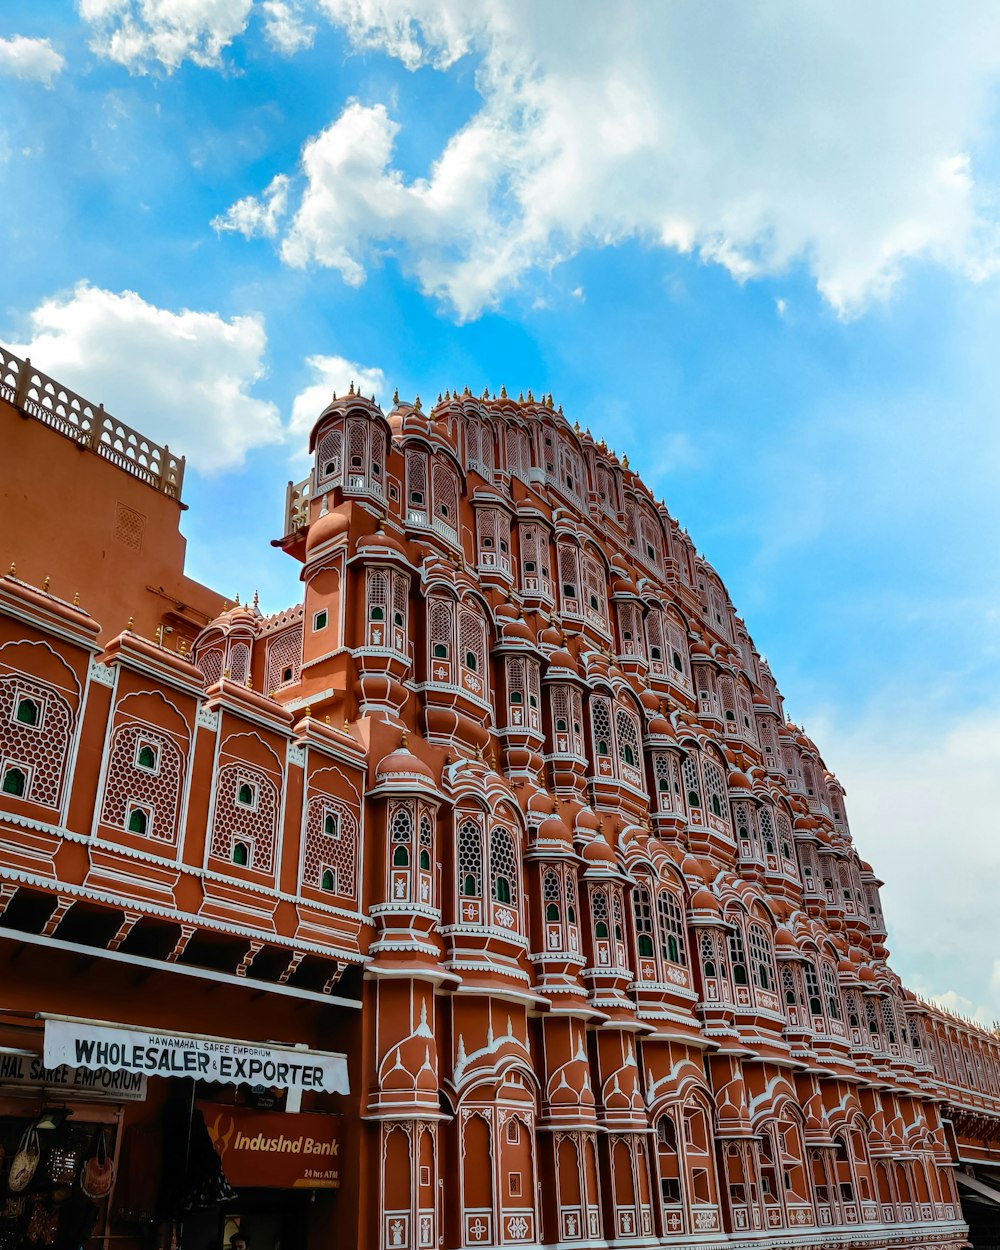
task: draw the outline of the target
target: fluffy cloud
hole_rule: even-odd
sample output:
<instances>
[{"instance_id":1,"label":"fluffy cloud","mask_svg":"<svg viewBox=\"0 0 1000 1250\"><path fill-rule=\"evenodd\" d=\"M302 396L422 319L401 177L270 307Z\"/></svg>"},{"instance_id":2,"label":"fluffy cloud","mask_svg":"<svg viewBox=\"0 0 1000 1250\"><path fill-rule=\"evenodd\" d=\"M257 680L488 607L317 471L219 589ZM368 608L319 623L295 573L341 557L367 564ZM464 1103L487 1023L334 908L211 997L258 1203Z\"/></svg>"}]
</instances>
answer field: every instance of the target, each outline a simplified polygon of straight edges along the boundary
<instances>
[{"instance_id":1,"label":"fluffy cloud","mask_svg":"<svg viewBox=\"0 0 1000 1250\"><path fill-rule=\"evenodd\" d=\"M273 237L277 234L279 222L287 213L290 179L285 175L278 174L271 182L260 197L248 196L236 202L223 214L216 217L210 224L219 232L228 231L242 233L246 238L259 237Z\"/></svg>"},{"instance_id":2,"label":"fluffy cloud","mask_svg":"<svg viewBox=\"0 0 1000 1250\"><path fill-rule=\"evenodd\" d=\"M293 402L288 437L295 445L296 453L304 453L309 433L334 394L344 395L351 384L365 395L375 395L376 400L384 400L386 395L386 378L381 368L362 365L339 356L311 356L306 361L316 379L307 387L297 394Z\"/></svg>"},{"instance_id":3,"label":"fluffy cloud","mask_svg":"<svg viewBox=\"0 0 1000 1250\"><path fill-rule=\"evenodd\" d=\"M316 28L304 21L301 6L284 0L264 0L262 7L265 14L265 33L268 40L275 49L283 55L290 56L311 46L313 42Z\"/></svg>"},{"instance_id":4,"label":"fluffy cloud","mask_svg":"<svg viewBox=\"0 0 1000 1250\"><path fill-rule=\"evenodd\" d=\"M199 66L218 66L223 49L246 28L253 0L129 0L78 0L79 13L91 29L91 48L96 54L121 64L132 73L146 73L156 63L171 73L187 58Z\"/></svg>"},{"instance_id":5,"label":"fluffy cloud","mask_svg":"<svg viewBox=\"0 0 1000 1250\"><path fill-rule=\"evenodd\" d=\"M31 341L12 348L19 355L30 355L36 365L136 429L186 455L195 469L211 473L241 464L248 450L279 441L284 436L276 407L253 397L247 392L262 375L266 336L261 319L251 315L226 320L216 313L185 310L174 312L151 305L133 292L115 293L81 283L69 295L49 297L30 314Z\"/></svg>"},{"instance_id":6,"label":"fluffy cloud","mask_svg":"<svg viewBox=\"0 0 1000 1250\"><path fill-rule=\"evenodd\" d=\"M54 49L48 39L30 38L16 35L9 38L0 38L0 75L18 78L22 80L41 83L46 87L52 87L54 78L64 69L65 61L61 54Z\"/></svg>"},{"instance_id":7,"label":"fluffy cloud","mask_svg":"<svg viewBox=\"0 0 1000 1250\"><path fill-rule=\"evenodd\" d=\"M474 317L533 269L548 267L583 248L612 245L630 238L686 252L723 266L740 282L804 263L831 304L845 316L888 294L911 258L930 259L980 279L998 266L992 189L978 185L972 152L989 125L1000 62L1000 10L964 2L952 8L945 28L935 4L837 5L610 6L566 0L540 5L524 0L412 0L404 10L389 0L317 0L359 51L381 50L412 70L427 64L443 71L469 52L476 57L480 110L449 138L425 178L407 179L392 162L399 123L381 106L352 105L303 148L304 190L281 249L288 264L329 266L357 284L376 253L395 250L426 292L449 302L460 318Z\"/></svg>"},{"instance_id":8,"label":"fluffy cloud","mask_svg":"<svg viewBox=\"0 0 1000 1250\"><path fill-rule=\"evenodd\" d=\"M1000 967L994 883L1000 879L1000 845L996 837L996 813L1000 808L1000 708L943 724L929 719L926 706L901 706L899 699L886 696L882 709L850 727L819 718L808 725L828 764L845 785L852 832L859 851L886 884L882 892L893 952L892 964L912 989L954 1011L988 1024L1000 1017Z\"/></svg>"}]
</instances>

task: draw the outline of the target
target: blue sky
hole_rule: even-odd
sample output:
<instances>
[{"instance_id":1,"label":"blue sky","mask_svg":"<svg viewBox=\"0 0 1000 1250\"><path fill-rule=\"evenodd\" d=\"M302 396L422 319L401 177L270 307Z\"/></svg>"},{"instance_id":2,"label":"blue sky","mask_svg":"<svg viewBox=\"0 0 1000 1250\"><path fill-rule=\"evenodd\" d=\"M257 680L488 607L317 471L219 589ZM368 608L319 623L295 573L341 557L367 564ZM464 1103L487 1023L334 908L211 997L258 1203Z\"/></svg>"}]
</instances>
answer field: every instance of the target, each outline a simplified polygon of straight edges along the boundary
<instances>
[{"instance_id":1,"label":"blue sky","mask_svg":"<svg viewBox=\"0 0 1000 1250\"><path fill-rule=\"evenodd\" d=\"M305 476L304 435L328 392L358 379L382 400L457 387L551 391L567 413L629 458L718 568L798 720L845 783L858 847L885 878L895 966L911 986L988 1021L1000 1015L1000 929L993 904L1000 875L1000 566L997 562L1000 460L996 342L1000 341L1000 14L978 5L889 4L623 5L434 0L187 0L181 18L170 0L7 0L0 21L0 233L4 262L0 338L120 417L187 454L189 572L231 594L259 591L266 611L297 598L297 569L267 545L280 532L285 480Z\"/></svg>"}]
</instances>

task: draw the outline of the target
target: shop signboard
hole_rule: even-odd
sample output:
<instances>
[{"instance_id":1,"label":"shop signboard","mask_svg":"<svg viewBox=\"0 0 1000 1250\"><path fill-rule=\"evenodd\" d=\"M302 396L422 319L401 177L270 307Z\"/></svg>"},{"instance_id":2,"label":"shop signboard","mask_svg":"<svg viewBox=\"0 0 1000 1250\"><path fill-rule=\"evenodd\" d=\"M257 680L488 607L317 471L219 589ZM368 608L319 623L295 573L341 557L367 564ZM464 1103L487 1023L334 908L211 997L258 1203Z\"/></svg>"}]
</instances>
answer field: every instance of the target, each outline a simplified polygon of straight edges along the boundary
<instances>
[{"instance_id":1,"label":"shop signboard","mask_svg":"<svg viewBox=\"0 0 1000 1250\"><path fill-rule=\"evenodd\" d=\"M106 1098L119 1102L145 1101L147 1078L141 1073L123 1070L93 1069L63 1064L47 1067L41 1055L19 1052L0 1051L0 1086L30 1089L50 1089L87 1098Z\"/></svg>"},{"instance_id":2,"label":"shop signboard","mask_svg":"<svg viewBox=\"0 0 1000 1250\"><path fill-rule=\"evenodd\" d=\"M294 1188L339 1188L339 1117L331 1114L272 1112L208 1102L199 1102L210 1137L219 1155L225 1176L233 1187Z\"/></svg>"},{"instance_id":3,"label":"shop signboard","mask_svg":"<svg viewBox=\"0 0 1000 1250\"><path fill-rule=\"evenodd\" d=\"M81 1021L50 1018L45 1020L44 1059L47 1066L66 1065L165 1077L177 1076L227 1084L265 1085L288 1090L349 1093L347 1066L345 1056L266 1044L180 1033L160 1032Z\"/></svg>"}]
</instances>

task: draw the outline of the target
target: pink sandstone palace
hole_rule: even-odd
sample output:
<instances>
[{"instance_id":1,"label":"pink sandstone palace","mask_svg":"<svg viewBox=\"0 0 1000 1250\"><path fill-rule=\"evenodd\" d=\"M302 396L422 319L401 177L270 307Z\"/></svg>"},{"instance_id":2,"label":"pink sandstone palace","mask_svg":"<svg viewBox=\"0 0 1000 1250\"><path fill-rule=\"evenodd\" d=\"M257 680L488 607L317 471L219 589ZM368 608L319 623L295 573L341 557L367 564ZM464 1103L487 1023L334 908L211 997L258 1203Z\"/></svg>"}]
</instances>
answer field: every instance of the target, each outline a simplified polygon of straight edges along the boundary
<instances>
[{"instance_id":1,"label":"pink sandstone palace","mask_svg":"<svg viewBox=\"0 0 1000 1250\"><path fill-rule=\"evenodd\" d=\"M103 1165L114 1183L90 1205L92 1245L222 1247L241 1228L253 1247L432 1250L484 1247L957 1247L1000 1245L1000 1036L917 1000L889 968L877 875L854 847L843 789L809 738L786 719L776 684L714 570L627 464L543 397L447 392L431 407L397 401L388 414L352 389L316 415L308 480L288 488L280 549L301 565L302 600L271 617L185 578L179 522L183 461L18 358L0 351L0 600L0 1208L0 1245L63 1244L53 1158L75 1153L79 1184ZM34 1132L35 1178L16 1192L14 1162L30 1155ZM42 1210L56 1227L53 1242L36 1239Z\"/></svg>"}]
</instances>

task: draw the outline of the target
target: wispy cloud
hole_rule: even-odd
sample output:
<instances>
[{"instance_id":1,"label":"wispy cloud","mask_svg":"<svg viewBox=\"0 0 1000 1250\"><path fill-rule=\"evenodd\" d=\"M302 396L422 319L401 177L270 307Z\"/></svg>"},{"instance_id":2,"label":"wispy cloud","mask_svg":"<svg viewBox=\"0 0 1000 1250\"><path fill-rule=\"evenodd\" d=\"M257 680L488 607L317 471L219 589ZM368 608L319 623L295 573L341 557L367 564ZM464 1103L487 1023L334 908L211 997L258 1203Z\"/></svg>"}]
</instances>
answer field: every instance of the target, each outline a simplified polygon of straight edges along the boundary
<instances>
[{"instance_id":1,"label":"wispy cloud","mask_svg":"<svg viewBox=\"0 0 1000 1250\"><path fill-rule=\"evenodd\" d=\"M25 81L39 83L48 88L52 87L54 80L65 68L65 59L51 44L50 40L15 35L8 38L0 38L0 75L12 77Z\"/></svg>"}]
</instances>

